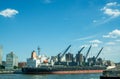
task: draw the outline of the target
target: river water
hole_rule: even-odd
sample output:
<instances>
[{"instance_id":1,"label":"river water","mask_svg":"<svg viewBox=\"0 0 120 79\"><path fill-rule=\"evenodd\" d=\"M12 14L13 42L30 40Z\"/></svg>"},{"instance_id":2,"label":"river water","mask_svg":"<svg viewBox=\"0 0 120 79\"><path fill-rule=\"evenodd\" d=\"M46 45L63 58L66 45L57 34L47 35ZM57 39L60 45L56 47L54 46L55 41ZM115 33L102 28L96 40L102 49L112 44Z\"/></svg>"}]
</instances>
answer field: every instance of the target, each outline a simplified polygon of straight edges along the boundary
<instances>
[{"instance_id":1,"label":"river water","mask_svg":"<svg viewBox=\"0 0 120 79\"><path fill-rule=\"evenodd\" d=\"M54 74L48 75L32 75L28 74L30 75L24 74L0 74L0 79L99 79L99 76L102 74L69 74L65 75L67 74L63 75L58 75Z\"/></svg>"}]
</instances>

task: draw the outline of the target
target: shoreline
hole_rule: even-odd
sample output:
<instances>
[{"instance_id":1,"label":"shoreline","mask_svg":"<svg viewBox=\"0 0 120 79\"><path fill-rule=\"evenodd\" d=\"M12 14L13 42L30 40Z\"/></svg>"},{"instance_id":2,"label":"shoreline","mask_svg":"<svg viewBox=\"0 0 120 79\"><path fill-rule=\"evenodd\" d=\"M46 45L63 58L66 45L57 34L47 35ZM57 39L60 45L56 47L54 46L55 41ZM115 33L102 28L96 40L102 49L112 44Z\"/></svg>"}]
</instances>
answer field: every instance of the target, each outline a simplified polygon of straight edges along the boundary
<instances>
[{"instance_id":1,"label":"shoreline","mask_svg":"<svg viewBox=\"0 0 120 79\"><path fill-rule=\"evenodd\" d=\"M1 71L0 69L0 74L21 74L22 73L21 69L18 69L16 70L17 69L13 70L15 69L11 70L2 69Z\"/></svg>"},{"instance_id":2,"label":"shoreline","mask_svg":"<svg viewBox=\"0 0 120 79\"><path fill-rule=\"evenodd\" d=\"M46 72L40 73L33 73L29 72L31 73L25 73L21 71L23 70L0 70L0 74L85 74L98 73L102 73L102 70L94 70L90 71L92 70L84 71L59 71L50 73Z\"/></svg>"}]
</instances>

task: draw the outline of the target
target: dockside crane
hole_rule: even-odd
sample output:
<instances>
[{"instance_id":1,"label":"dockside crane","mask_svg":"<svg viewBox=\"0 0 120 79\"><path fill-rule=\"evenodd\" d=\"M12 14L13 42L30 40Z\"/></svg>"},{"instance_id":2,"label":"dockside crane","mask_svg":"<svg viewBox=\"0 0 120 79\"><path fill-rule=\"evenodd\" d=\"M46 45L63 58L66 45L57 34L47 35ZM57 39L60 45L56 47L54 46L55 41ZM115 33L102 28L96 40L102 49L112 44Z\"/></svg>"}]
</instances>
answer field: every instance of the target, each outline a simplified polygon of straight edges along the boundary
<instances>
[{"instance_id":1,"label":"dockside crane","mask_svg":"<svg viewBox=\"0 0 120 79\"><path fill-rule=\"evenodd\" d=\"M85 57L84 62L85 62L91 49L92 45L90 45L90 46Z\"/></svg>"},{"instance_id":2,"label":"dockside crane","mask_svg":"<svg viewBox=\"0 0 120 79\"><path fill-rule=\"evenodd\" d=\"M103 49L103 47L102 47L99 52L95 58L95 61L97 59Z\"/></svg>"},{"instance_id":3,"label":"dockside crane","mask_svg":"<svg viewBox=\"0 0 120 79\"><path fill-rule=\"evenodd\" d=\"M70 49L71 45L69 45L66 50L65 50L61 56L59 55L62 53L58 54L58 62L61 62L62 59L68 50Z\"/></svg>"},{"instance_id":4,"label":"dockside crane","mask_svg":"<svg viewBox=\"0 0 120 79\"><path fill-rule=\"evenodd\" d=\"M82 47L80 50L79 52L78 50L78 54L82 53L80 52L86 47Z\"/></svg>"}]
</instances>

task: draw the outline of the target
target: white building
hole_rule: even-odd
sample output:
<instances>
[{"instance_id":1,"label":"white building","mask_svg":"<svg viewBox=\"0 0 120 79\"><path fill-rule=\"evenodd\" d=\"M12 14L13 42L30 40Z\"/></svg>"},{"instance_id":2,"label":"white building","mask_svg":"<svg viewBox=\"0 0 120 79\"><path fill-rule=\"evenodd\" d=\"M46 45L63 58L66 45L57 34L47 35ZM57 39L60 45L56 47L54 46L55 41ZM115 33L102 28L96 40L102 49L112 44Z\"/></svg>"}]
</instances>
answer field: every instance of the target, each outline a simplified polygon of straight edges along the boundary
<instances>
[{"instance_id":1,"label":"white building","mask_svg":"<svg viewBox=\"0 0 120 79\"><path fill-rule=\"evenodd\" d=\"M5 69L14 69L15 66L18 66L18 57L12 52L6 55L6 64Z\"/></svg>"}]
</instances>

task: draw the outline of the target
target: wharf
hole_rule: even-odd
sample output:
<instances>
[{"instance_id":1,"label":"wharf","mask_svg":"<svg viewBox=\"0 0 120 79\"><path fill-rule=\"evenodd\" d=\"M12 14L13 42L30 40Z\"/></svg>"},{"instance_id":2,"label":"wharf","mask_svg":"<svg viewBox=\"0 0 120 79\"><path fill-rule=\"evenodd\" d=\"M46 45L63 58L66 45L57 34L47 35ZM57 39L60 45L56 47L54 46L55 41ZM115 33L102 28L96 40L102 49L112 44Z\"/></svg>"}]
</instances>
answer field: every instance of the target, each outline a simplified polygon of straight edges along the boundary
<instances>
[{"instance_id":1,"label":"wharf","mask_svg":"<svg viewBox=\"0 0 120 79\"><path fill-rule=\"evenodd\" d=\"M19 74L23 72L20 70L8 70L2 69L1 71L0 69L0 74Z\"/></svg>"},{"instance_id":2,"label":"wharf","mask_svg":"<svg viewBox=\"0 0 120 79\"><path fill-rule=\"evenodd\" d=\"M12 70L0 70L0 74L13 74L15 72Z\"/></svg>"},{"instance_id":3,"label":"wharf","mask_svg":"<svg viewBox=\"0 0 120 79\"><path fill-rule=\"evenodd\" d=\"M118 67L108 70L103 71L102 76L100 76L100 79L120 79L120 67Z\"/></svg>"}]
</instances>

